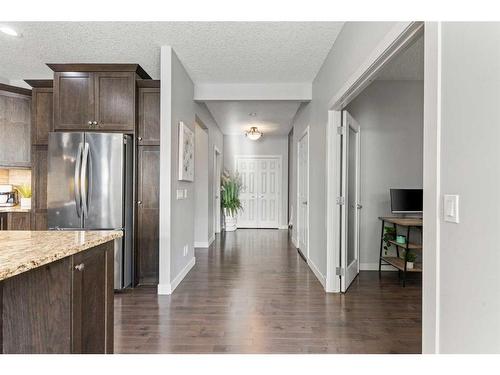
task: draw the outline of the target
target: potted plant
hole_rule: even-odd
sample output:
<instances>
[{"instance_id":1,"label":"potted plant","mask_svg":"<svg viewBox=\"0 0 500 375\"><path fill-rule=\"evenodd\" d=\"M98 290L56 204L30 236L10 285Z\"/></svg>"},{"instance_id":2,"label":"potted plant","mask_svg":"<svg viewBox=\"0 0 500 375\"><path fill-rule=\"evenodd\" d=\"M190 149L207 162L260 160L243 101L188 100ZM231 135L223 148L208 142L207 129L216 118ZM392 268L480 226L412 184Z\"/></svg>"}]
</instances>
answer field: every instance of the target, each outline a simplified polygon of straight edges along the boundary
<instances>
[{"instance_id":1,"label":"potted plant","mask_svg":"<svg viewBox=\"0 0 500 375\"><path fill-rule=\"evenodd\" d=\"M414 267L414 263L416 259L416 255L412 252L408 251L406 253L406 268L409 269L413 269Z\"/></svg>"},{"instance_id":2,"label":"potted plant","mask_svg":"<svg viewBox=\"0 0 500 375\"><path fill-rule=\"evenodd\" d=\"M236 231L236 216L238 212L242 207L239 196L242 185L241 180L238 174L231 174L224 170L221 181L221 204L223 211L225 223L225 231Z\"/></svg>"},{"instance_id":3,"label":"potted plant","mask_svg":"<svg viewBox=\"0 0 500 375\"><path fill-rule=\"evenodd\" d=\"M383 238L384 244L383 248L384 248L385 255L387 255L388 250L391 245L390 240L395 240L396 238L396 228L392 227L384 227L384 234Z\"/></svg>"},{"instance_id":4,"label":"potted plant","mask_svg":"<svg viewBox=\"0 0 500 375\"><path fill-rule=\"evenodd\" d=\"M26 184L22 184L24 185L17 186L16 189L18 193L20 196L20 202L21 208L26 208L30 209L31 207L31 203L32 191L30 186Z\"/></svg>"}]
</instances>

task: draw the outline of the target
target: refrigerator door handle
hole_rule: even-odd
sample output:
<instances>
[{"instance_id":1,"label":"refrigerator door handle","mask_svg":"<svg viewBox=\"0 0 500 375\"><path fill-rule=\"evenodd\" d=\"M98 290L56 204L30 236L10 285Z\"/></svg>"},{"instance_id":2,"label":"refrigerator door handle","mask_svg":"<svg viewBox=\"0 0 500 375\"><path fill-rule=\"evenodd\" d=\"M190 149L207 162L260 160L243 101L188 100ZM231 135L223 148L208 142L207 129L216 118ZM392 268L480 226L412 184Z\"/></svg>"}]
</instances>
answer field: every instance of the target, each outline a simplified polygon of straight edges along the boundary
<instances>
[{"instance_id":1,"label":"refrigerator door handle","mask_svg":"<svg viewBox=\"0 0 500 375\"><path fill-rule=\"evenodd\" d=\"M89 144L85 141L83 152L81 171L80 178L81 199L83 210L84 217L88 215L88 193L87 189L90 184L88 183L87 178L87 174L89 154Z\"/></svg>"},{"instance_id":2,"label":"refrigerator door handle","mask_svg":"<svg viewBox=\"0 0 500 375\"><path fill-rule=\"evenodd\" d=\"M76 160L74 174L74 196L76 207L78 217L81 217L82 213L81 195L80 184L81 166L83 147L83 143L79 143Z\"/></svg>"}]
</instances>

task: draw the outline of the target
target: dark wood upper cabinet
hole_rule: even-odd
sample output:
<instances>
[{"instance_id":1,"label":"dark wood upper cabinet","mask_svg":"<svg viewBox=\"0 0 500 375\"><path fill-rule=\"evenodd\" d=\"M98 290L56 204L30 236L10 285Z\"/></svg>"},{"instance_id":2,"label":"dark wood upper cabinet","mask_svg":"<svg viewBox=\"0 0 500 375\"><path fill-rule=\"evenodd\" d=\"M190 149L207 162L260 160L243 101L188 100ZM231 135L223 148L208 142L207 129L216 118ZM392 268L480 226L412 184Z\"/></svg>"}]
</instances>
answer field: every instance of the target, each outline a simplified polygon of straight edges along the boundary
<instances>
[{"instance_id":1,"label":"dark wood upper cabinet","mask_svg":"<svg viewBox=\"0 0 500 375\"><path fill-rule=\"evenodd\" d=\"M6 85L0 85L0 167L24 167L29 168L31 165L31 135L31 90L28 90Z\"/></svg>"},{"instance_id":2,"label":"dark wood upper cabinet","mask_svg":"<svg viewBox=\"0 0 500 375\"><path fill-rule=\"evenodd\" d=\"M102 72L98 73L94 73L95 79L95 121L97 121L97 129L101 130L128 131L133 132L135 125L135 73L121 72Z\"/></svg>"},{"instance_id":3,"label":"dark wood upper cabinet","mask_svg":"<svg viewBox=\"0 0 500 375\"><path fill-rule=\"evenodd\" d=\"M149 80L150 76L137 64L47 64L54 72L54 130L81 130L114 131L133 133L135 129L136 115L136 80L140 78Z\"/></svg>"},{"instance_id":4,"label":"dark wood upper cabinet","mask_svg":"<svg viewBox=\"0 0 500 375\"><path fill-rule=\"evenodd\" d=\"M159 146L138 146L138 191L137 214L137 231L136 254L136 283L140 285L153 285L158 283L159 251L159 182L160 150Z\"/></svg>"},{"instance_id":5,"label":"dark wood upper cabinet","mask_svg":"<svg viewBox=\"0 0 500 375\"><path fill-rule=\"evenodd\" d=\"M67 72L56 72L54 75L54 130L75 130L88 129L95 117L94 92L94 77L93 73L85 72L81 73Z\"/></svg>"},{"instance_id":6,"label":"dark wood upper cabinet","mask_svg":"<svg viewBox=\"0 0 500 375\"><path fill-rule=\"evenodd\" d=\"M48 145L48 133L53 131L53 88L33 88L32 107L32 144L39 145Z\"/></svg>"},{"instance_id":7,"label":"dark wood upper cabinet","mask_svg":"<svg viewBox=\"0 0 500 375\"><path fill-rule=\"evenodd\" d=\"M137 127L138 145L160 145L160 92L159 81L151 81L147 87L142 87L143 85L138 83L139 88L138 89L138 122ZM155 87L150 87L154 85Z\"/></svg>"}]
</instances>

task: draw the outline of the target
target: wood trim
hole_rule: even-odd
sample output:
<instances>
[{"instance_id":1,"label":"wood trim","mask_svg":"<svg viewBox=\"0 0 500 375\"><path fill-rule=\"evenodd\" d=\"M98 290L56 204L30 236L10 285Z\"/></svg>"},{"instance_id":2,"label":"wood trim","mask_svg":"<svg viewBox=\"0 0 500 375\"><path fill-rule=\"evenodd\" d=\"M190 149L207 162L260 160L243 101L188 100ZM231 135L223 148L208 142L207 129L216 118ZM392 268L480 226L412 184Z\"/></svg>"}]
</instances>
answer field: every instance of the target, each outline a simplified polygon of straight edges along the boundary
<instances>
[{"instance_id":1,"label":"wood trim","mask_svg":"<svg viewBox=\"0 0 500 375\"><path fill-rule=\"evenodd\" d=\"M55 72L134 72L142 79L151 79L148 73L138 64L99 64L87 63L67 64L47 63L46 65Z\"/></svg>"},{"instance_id":2,"label":"wood trim","mask_svg":"<svg viewBox=\"0 0 500 375\"><path fill-rule=\"evenodd\" d=\"M25 79L24 81L32 87L35 88L52 88L53 86L53 79Z\"/></svg>"},{"instance_id":3,"label":"wood trim","mask_svg":"<svg viewBox=\"0 0 500 375\"><path fill-rule=\"evenodd\" d=\"M20 87L4 84L0 83L0 92L5 92L17 94L31 97L32 91L31 93L31 89L28 89Z\"/></svg>"},{"instance_id":4,"label":"wood trim","mask_svg":"<svg viewBox=\"0 0 500 375\"><path fill-rule=\"evenodd\" d=\"M144 79L138 79L137 81L136 79L137 87L142 88L160 88L161 81L160 80Z\"/></svg>"}]
</instances>

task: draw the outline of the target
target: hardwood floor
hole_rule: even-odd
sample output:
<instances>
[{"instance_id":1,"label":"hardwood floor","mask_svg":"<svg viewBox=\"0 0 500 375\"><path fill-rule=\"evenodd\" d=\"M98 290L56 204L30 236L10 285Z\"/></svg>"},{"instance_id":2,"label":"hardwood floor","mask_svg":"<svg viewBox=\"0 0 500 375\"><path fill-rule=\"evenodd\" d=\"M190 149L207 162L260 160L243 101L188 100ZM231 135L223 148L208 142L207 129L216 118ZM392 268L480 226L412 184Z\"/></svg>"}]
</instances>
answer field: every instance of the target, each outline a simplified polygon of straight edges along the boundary
<instances>
[{"instance_id":1,"label":"hardwood floor","mask_svg":"<svg viewBox=\"0 0 500 375\"><path fill-rule=\"evenodd\" d=\"M327 294L289 240L287 230L240 230L217 237L211 249L196 249L196 264L171 296L157 296L155 288L137 288L115 296L115 353L421 353L421 278L410 279L404 289L399 285L396 272L384 272L380 281L377 272L362 272L345 295Z\"/></svg>"}]
</instances>

